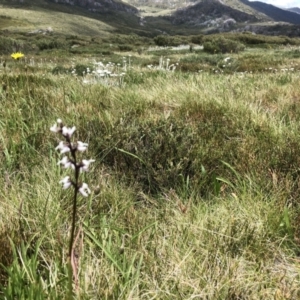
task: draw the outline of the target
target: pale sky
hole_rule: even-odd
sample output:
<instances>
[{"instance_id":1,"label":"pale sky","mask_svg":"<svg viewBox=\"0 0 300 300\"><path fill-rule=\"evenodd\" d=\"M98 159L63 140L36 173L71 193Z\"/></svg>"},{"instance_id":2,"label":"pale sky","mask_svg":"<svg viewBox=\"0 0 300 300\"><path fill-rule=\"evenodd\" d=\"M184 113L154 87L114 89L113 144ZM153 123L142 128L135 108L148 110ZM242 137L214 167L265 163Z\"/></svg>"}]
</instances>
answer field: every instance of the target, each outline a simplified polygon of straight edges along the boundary
<instances>
[{"instance_id":1,"label":"pale sky","mask_svg":"<svg viewBox=\"0 0 300 300\"><path fill-rule=\"evenodd\" d=\"M284 7L288 8L295 7L300 7L300 0L255 0L256 1L258 1L274 5L280 7ZM254 1L254 0L248 0L250 1Z\"/></svg>"}]
</instances>

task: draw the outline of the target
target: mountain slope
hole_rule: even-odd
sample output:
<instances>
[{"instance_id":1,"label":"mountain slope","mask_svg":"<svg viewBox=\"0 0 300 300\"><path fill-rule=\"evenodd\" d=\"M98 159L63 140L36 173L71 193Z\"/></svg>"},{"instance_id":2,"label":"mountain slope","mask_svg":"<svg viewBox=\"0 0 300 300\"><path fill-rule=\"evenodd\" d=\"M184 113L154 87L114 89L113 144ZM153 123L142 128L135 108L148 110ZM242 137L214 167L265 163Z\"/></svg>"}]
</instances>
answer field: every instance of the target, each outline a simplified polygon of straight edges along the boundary
<instances>
[{"instance_id":1,"label":"mountain slope","mask_svg":"<svg viewBox=\"0 0 300 300\"><path fill-rule=\"evenodd\" d=\"M61 4L84 7L93 12L104 12L109 10L122 11L129 13L134 13L134 14L138 12L137 8L134 7L121 1L111 0L72 0L74 1L66 0L49 0L49 1Z\"/></svg>"},{"instance_id":2,"label":"mountain slope","mask_svg":"<svg viewBox=\"0 0 300 300\"><path fill-rule=\"evenodd\" d=\"M67 6L84 8L91 12L105 12L109 10L121 11L124 12L137 14L138 10L137 8L121 1L117 0L0 0L0 4L11 6L20 6L28 8L28 7L37 6L43 8L50 7L50 3L57 4L63 4Z\"/></svg>"},{"instance_id":3,"label":"mountain slope","mask_svg":"<svg viewBox=\"0 0 300 300\"><path fill-rule=\"evenodd\" d=\"M221 2L226 5L230 7L238 10L248 14L253 15L258 19L262 21L269 21L270 19L269 17L253 8L243 3L239 0L222 0Z\"/></svg>"},{"instance_id":4,"label":"mountain slope","mask_svg":"<svg viewBox=\"0 0 300 300\"><path fill-rule=\"evenodd\" d=\"M300 8L298 7L294 7L292 8L288 8L287 10L292 12L300 14Z\"/></svg>"},{"instance_id":5,"label":"mountain slope","mask_svg":"<svg viewBox=\"0 0 300 300\"><path fill-rule=\"evenodd\" d=\"M138 26L140 19L136 13L137 9L127 4L116 1L106 0L99 0L99 3L107 3L114 6L107 7L103 4L102 10L94 11L91 6L84 6L82 1L80 5L73 5L66 3L58 3L59 0L22 0L25 2L20 2L20 0L0 0L0 29L13 31L28 32L39 29L44 29L51 27L55 33L82 35L107 35L111 33L134 33L143 35L147 35L151 29ZM90 0L89 4L93 4Z\"/></svg>"},{"instance_id":6,"label":"mountain slope","mask_svg":"<svg viewBox=\"0 0 300 300\"><path fill-rule=\"evenodd\" d=\"M250 23L274 21L279 22L286 22L294 24L300 24L300 15L294 12L282 9L259 1L251 2L247 0L183 0L125 0L129 3L138 7L144 11L150 12L152 7L156 7L156 16L159 16L159 8L161 8L162 14L166 14L166 7L170 11L173 24L185 24L195 26L214 26L206 22L213 19L218 19L222 18L224 20L230 18L234 19L237 23L250 22ZM175 11L171 12L173 8L178 8Z\"/></svg>"},{"instance_id":7,"label":"mountain slope","mask_svg":"<svg viewBox=\"0 0 300 300\"><path fill-rule=\"evenodd\" d=\"M229 6L223 4L217 0L203 0L193 5L176 11L171 17L173 24L185 24L202 26L207 27L211 27L220 23L225 26L229 21L227 20L231 20L231 24L235 24L237 22L255 22L259 20L254 16L233 8Z\"/></svg>"},{"instance_id":8,"label":"mountain slope","mask_svg":"<svg viewBox=\"0 0 300 300\"><path fill-rule=\"evenodd\" d=\"M271 18L275 21L292 23L293 24L300 24L300 15L294 12L288 11L277 7L272 5L257 1L251 2L247 0L240 0L241 2L262 13L263 13Z\"/></svg>"},{"instance_id":9,"label":"mountain slope","mask_svg":"<svg viewBox=\"0 0 300 300\"><path fill-rule=\"evenodd\" d=\"M178 10L155 7L155 13L146 16L133 6L118 0L0 0L0 29L27 32L50 27L57 33L102 36L115 33L134 34L151 37L161 34L180 35L186 35L237 30L242 31L251 31L256 33L297 35L297 30L284 27L280 24L274 24L265 23L271 20L282 21L291 21L295 24L300 24L300 14L281 9L259 2L250 2L246 0L202 0L192 3L193 0L156 0L145 0L149 3L157 3L158 7L162 3L167 4L186 5ZM144 0L123 0L128 2ZM273 30L269 25L276 25ZM290 23L283 26L291 27ZM148 6L149 11L154 9ZM159 15L160 10L164 16Z\"/></svg>"}]
</instances>

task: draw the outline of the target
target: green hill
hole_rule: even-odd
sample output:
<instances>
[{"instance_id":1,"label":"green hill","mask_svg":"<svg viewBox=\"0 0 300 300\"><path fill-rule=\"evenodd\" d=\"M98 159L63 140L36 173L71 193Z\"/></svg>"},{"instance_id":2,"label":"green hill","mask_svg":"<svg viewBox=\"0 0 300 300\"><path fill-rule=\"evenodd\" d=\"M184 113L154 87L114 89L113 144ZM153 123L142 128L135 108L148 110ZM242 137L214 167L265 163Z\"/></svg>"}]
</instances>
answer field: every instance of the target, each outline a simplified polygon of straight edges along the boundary
<instances>
[{"instance_id":1,"label":"green hill","mask_svg":"<svg viewBox=\"0 0 300 300\"><path fill-rule=\"evenodd\" d=\"M196 2L179 0L175 1L152 1L126 0L127 2L108 0L83 0L73 1L74 6L69 4L64 0L32 0L16 1L0 0L0 30L19 31L29 33L50 28L53 32L61 34L98 36L107 36L112 33L135 34L142 36L152 37L160 34L183 35L237 30L242 31L251 31L255 33L282 34L289 32L290 37L296 34L294 29L288 30L282 25L274 23L269 24L270 21L287 21L290 15L291 22L296 24L300 23L300 15L292 12L285 11L270 5L264 5L259 2L250 2L243 0L225 0L221 1L213 0L204 0ZM276 30L269 26L277 24ZM138 9L132 5L137 5Z\"/></svg>"}]
</instances>

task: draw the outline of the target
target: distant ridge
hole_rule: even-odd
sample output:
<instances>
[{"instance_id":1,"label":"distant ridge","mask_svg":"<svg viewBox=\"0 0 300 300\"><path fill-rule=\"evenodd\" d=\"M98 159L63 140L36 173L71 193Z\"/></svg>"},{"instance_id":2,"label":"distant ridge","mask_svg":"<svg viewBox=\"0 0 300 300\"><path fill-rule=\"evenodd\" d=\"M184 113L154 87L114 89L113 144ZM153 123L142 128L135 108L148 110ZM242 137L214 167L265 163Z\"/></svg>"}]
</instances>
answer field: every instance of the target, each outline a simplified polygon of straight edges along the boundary
<instances>
[{"instance_id":1,"label":"distant ridge","mask_svg":"<svg viewBox=\"0 0 300 300\"><path fill-rule=\"evenodd\" d=\"M71 0L73 1L67 0L49 0L49 1L60 4L73 5L75 5L86 8L90 11L95 12L104 12L107 10L111 10L124 11L130 13L134 13L134 14L138 12L137 8L134 7L124 2L116 0Z\"/></svg>"},{"instance_id":2,"label":"distant ridge","mask_svg":"<svg viewBox=\"0 0 300 300\"><path fill-rule=\"evenodd\" d=\"M0 9L4 17L10 14L15 22L4 20L0 25L4 28L19 28L22 32L26 26L31 29L52 27L55 32L74 32L98 34L106 31L127 34L137 34L145 36L155 36L161 34L178 35L201 34L208 34L222 32L241 32L246 31L270 35L285 35L291 37L300 36L300 8L281 9L277 7L257 1L253 2L246 0L122 0L4 0L0 0ZM54 21L56 13L68 14L66 24L57 26L57 24L64 24L62 20ZM26 10L26 14L19 14L19 8ZM82 19L82 23L77 22L76 15ZM162 3L169 6L164 8L160 7ZM75 21L71 21L73 14ZM175 6L182 7L176 10ZM89 25L89 19L91 19L91 25Z\"/></svg>"},{"instance_id":3,"label":"distant ridge","mask_svg":"<svg viewBox=\"0 0 300 300\"><path fill-rule=\"evenodd\" d=\"M173 24L182 24L184 23L194 25L206 25L211 26L212 24L211 20L222 19L225 21L231 19L235 22L256 22L259 20L253 15L251 15L238 10L224 4L218 0L203 0L195 4L178 10L174 12L172 16L172 20Z\"/></svg>"},{"instance_id":4,"label":"distant ridge","mask_svg":"<svg viewBox=\"0 0 300 300\"><path fill-rule=\"evenodd\" d=\"M294 24L300 24L300 16L299 14L295 12L282 9L272 5L257 1L251 2L247 0L240 0L240 3L241 2L260 12L261 12L270 17L275 21L282 22L286 22Z\"/></svg>"},{"instance_id":5,"label":"distant ridge","mask_svg":"<svg viewBox=\"0 0 300 300\"><path fill-rule=\"evenodd\" d=\"M292 8L288 8L287 10L292 12L300 14L300 8L298 7L294 7Z\"/></svg>"},{"instance_id":6,"label":"distant ridge","mask_svg":"<svg viewBox=\"0 0 300 300\"><path fill-rule=\"evenodd\" d=\"M16 6L31 7L31 6L47 8L49 3L66 5L70 7L79 7L87 10L91 12L95 12L104 13L110 11L117 11L130 13L135 15L138 11L137 8L131 5L120 0L0 0L0 4L11 6Z\"/></svg>"}]
</instances>

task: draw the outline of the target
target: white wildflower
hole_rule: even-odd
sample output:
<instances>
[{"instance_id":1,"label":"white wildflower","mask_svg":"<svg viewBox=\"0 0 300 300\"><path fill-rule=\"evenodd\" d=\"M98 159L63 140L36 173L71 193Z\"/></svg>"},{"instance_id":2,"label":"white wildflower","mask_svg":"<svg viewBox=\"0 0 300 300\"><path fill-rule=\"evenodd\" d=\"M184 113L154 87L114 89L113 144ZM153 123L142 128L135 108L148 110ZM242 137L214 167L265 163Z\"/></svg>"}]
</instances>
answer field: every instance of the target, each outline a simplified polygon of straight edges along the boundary
<instances>
[{"instance_id":1,"label":"white wildflower","mask_svg":"<svg viewBox=\"0 0 300 300\"><path fill-rule=\"evenodd\" d=\"M87 160L83 159L81 165L80 170L83 171L87 172L89 170L89 166L92 162L96 162L95 161L94 159Z\"/></svg>"},{"instance_id":2,"label":"white wildflower","mask_svg":"<svg viewBox=\"0 0 300 300\"><path fill-rule=\"evenodd\" d=\"M69 146L68 146L62 141L60 141L59 145L54 149L56 150L60 150L60 153L63 154L69 152L71 151L69 150L71 150Z\"/></svg>"},{"instance_id":3,"label":"white wildflower","mask_svg":"<svg viewBox=\"0 0 300 300\"><path fill-rule=\"evenodd\" d=\"M78 141L77 144L77 150L81 152L83 152L87 149L88 145L87 143L84 143L80 141Z\"/></svg>"},{"instance_id":4,"label":"white wildflower","mask_svg":"<svg viewBox=\"0 0 300 300\"><path fill-rule=\"evenodd\" d=\"M82 183L81 188L80 186L79 191L82 195L82 196L87 197L91 192L91 191L86 183Z\"/></svg>"},{"instance_id":5,"label":"white wildflower","mask_svg":"<svg viewBox=\"0 0 300 300\"><path fill-rule=\"evenodd\" d=\"M61 119L57 119L57 123L54 124L50 129L50 131L57 133L61 131L61 127L62 121Z\"/></svg>"},{"instance_id":6,"label":"white wildflower","mask_svg":"<svg viewBox=\"0 0 300 300\"><path fill-rule=\"evenodd\" d=\"M61 165L65 168L69 168L70 167L73 169L75 169L75 167L73 163L71 162L67 156L64 156L57 164L57 165Z\"/></svg>"},{"instance_id":7,"label":"white wildflower","mask_svg":"<svg viewBox=\"0 0 300 300\"><path fill-rule=\"evenodd\" d=\"M76 129L76 127L74 126L71 128L69 128L65 126L62 128L62 132L63 136L68 137L70 138L75 131Z\"/></svg>"},{"instance_id":8,"label":"white wildflower","mask_svg":"<svg viewBox=\"0 0 300 300\"><path fill-rule=\"evenodd\" d=\"M66 177L62 179L59 183L63 185L63 189L67 189L72 185L72 181L71 181L69 176L66 176Z\"/></svg>"}]
</instances>

